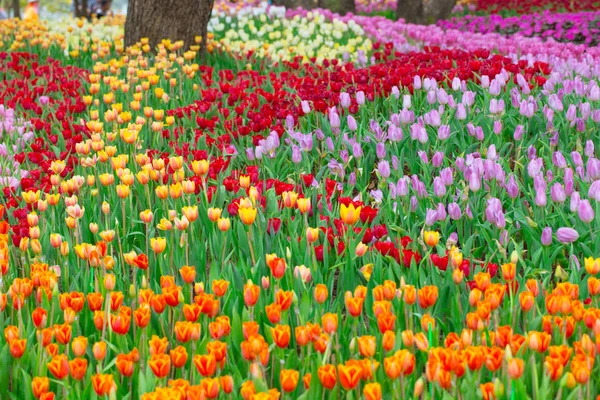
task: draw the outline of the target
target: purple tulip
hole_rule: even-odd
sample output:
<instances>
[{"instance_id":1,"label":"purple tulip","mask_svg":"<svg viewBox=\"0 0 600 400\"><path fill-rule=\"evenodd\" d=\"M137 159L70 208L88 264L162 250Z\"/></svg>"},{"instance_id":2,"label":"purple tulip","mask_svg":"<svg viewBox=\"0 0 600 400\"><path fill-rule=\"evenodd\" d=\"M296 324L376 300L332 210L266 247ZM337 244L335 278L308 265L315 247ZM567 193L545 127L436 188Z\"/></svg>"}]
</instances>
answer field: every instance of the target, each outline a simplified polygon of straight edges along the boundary
<instances>
[{"instance_id":1,"label":"purple tulip","mask_svg":"<svg viewBox=\"0 0 600 400\"><path fill-rule=\"evenodd\" d=\"M302 160L302 155L299 147L295 145L292 145L292 161L297 164L301 162Z\"/></svg>"},{"instance_id":2,"label":"purple tulip","mask_svg":"<svg viewBox=\"0 0 600 400\"><path fill-rule=\"evenodd\" d=\"M440 197L444 196L446 193L446 187L443 183L441 178L439 177L435 177L433 183L434 196Z\"/></svg>"},{"instance_id":3,"label":"purple tulip","mask_svg":"<svg viewBox=\"0 0 600 400\"><path fill-rule=\"evenodd\" d=\"M411 108L412 103L411 100L412 99L410 95L404 95L403 98L403 109L407 109Z\"/></svg>"},{"instance_id":4,"label":"purple tulip","mask_svg":"<svg viewBox=\"0 0 600 400\"><path fill-rule=\"evenodd\" d=\"M448 139L448 138L450 135L450 127L447 125L440 125L438 129L438 139L443 140Z\"/></svg>"},{"instance_id":5,"label":"purple tulip","mask_svg":"<svg viewBox=\"0 0 600 400\"><path fill-rule=\"evenodd\" d=\"M440 176L444 184L444 185L449 186L453 184L453 172L452 168L448 167L446 167L440 171Z\"/></svg>"},{"instance_id":6,"label":"purple tulip","mask_svg":"<svg viewBox=\"0 0 600 400\"><path fill-rule=\"evenodd\" d=\"M390 124L388 128L388 132L387 133L388 137L391 142L397 142L401 141L403 137L403 133L401 128L393 124Z\"/></svg>"},{"instance_id":7,"label":"purple tulip","mask_svg":"<svg viewBox=\"0 0 600 400\"><path fill-rule=\"evenodd\" d=\"M553 153L552 160L554 166L561 169L566 168L567 164L565 158L560 151L557 151Z\"/></svg>"},{"instance_id":8,"label":"purple tulip","mask_svg":"<svg viewBox=\"0 0 600 400\"><path fill-rule=\"evenodd\" d=\"M460 206L456 203L453 202L448 205L448 213L451 219L455 220L459 220L461 217L461 211Z\"/></svg>"},{"instance_id":9,"label":"purple tulip","mask_svg":"<svg viewBox=\"0 0 600 400\"><path fill-rule=\"evenodd\" d=\"M516 140L521 140L523 136L524 128L522 125L518 125L515 130L513 136L515 141Z\"/></svg>"},{"instance_id":10,"label":"purple tulip","mask_svg":"<svg viewBox=\"0 0 600 400\"><path fill-rule=\"evenodd\" d=\"M358 91L356 94L356 100L358 105L363 105L365 102L365 95L363 91Z\"/></svg>"},{"instance_id":11,"label":"purple tulip","mask_svg":"<svg viewBox=\"0 0 600 400\"><path fill-rule=\"evenodd\" d=\"M410 200L410 206L411 212L415 212L418 206L418 200L416 196L412 196Z\"/></svg>"},{"instance_id":12,"label":"purple tulip","mask_svg":"<svg viewBox=\"0 0 600 400\"><path fill-rule=\"evenodd\" d=\"M387 160L383 160L378 163L377 169L380 175L385 179L387 179L390 175L390 168L389 163Z\"/></svg>"},{"instance_id":13,"label":"purple tulip","mask_svg":"<svg viewBox=\"0 0 600 400\"><path fill-rule=\"evenodd\" d=\"M348 115L347 119L348 127L350 131L355 132L357 129L358 128L357 123L355 119L352 115Z\"/></svg>"},{"instance_id":14,"label":"purple tulip","mask_svg":"<svg viewBox=\"0 0 600 400\"><path fill-rule=\"evenodd\" d=\"M562 203L566 200L566 193L563 186L559 183L555 183L551 188L551 197L553 202Z\"/></svg>"},{"instance_id":15,"label":"purple tulip","mask_svg":"<svg viewBox=\"0 0 600 400\"><path fill-rule=\"evenodd\" d=\"M543 246L549 246L552 242L552 229L551 227L547 227L543 229L541 237L541 242Z\"/></svg>"},{"instance_id":16,"label":"purple tulip","mask_svg":"<svg viewBox=\"0 0 600 400\"><path fill-rule=\"evenodd\" d=\"M591 184L589 189L588 192L588 197L597 201L598 202L600 202L600 180L596 180Z\"/></svg>"},{"instance_id":17,"label":"purple tulip","mask_svg":"<svg viewBox=\"0 0 600 400\"><path fill-rule=\"evenodd\" d=\"M578 233L575 229L566 227L562 227L557 230L556 234L558 241L564 244L575 242L579 237Z\"/></svg>"},{"instance_id":18,"label":"purple tulip","mask_svg":"<svg viewBox=\"0 0 600 400\"><path fill-rule=\"evenodd\" d=\"M593 209L589 201L590 200L584 199L586 200L581 200L578 206L578 215L581 221L585 223L589 223L594 220L595 214Z\"/></svg>"},{"instance_id":19,"label":"purple tulip","mask_svg":"<svg viewBox=\"0 0 600 400\"><path fill-rule=\"evenodd\" d=\"M438 151L439 152L436 152L432 158L432 165L437 168L438 167L439 167L442 165L444 156L443 153Z\"/></svg>"},{"instance_id":20,"label":"purple tulip","mask_svg":"<svg viewBox=\"0 0 600 400\"><path fill-rule=\"evenodd\" d=\"M428 226L432 226L437 220L437 215L436 210L427 209L425 221L425 225Z\"/></svg>"},{"instance_id":21,"label":"purple tulip","mask_svg":"<svg viewBox=\"0 0 600 400\"><path fill-rule=\"evenodd\" d=\"M494 134L499 135L502 131L502 123L500 120L496 120L495 122L494 120L493 130Z\"/></svg>"}]
</instances>

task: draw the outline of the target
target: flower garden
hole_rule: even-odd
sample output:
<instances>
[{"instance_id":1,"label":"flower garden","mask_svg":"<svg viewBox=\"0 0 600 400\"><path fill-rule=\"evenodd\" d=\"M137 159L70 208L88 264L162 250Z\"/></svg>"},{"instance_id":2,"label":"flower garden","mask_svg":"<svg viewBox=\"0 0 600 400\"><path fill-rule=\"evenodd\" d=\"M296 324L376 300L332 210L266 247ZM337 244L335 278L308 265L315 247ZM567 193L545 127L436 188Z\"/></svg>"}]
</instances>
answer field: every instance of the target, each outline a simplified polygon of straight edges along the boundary
<instances>
[{"instance_id":1,"label":"flower garden","mask_svg":"<svg viewBox=\"0 0 600 400\"><path fill-rule=\"evenodd\" d=\"M496 14L505 2L481 0L468 6L477 15L461 16L426 27L369 15L336 15L326 10L288 10L254 2L235 5L217 3L210 23L206 56L165 40L154 54L145 42L126 48L123 44L123 17L91 22L68 19L55 23L9 20L0 22L0 323L1 399L420 399L593 399L600 393L599 366L594 363L600 348L600 59L597 2L540 1L507 9L523 15ZM356 3L362 13L396 7L383 1Z\"/></svg>"}]
</instances>

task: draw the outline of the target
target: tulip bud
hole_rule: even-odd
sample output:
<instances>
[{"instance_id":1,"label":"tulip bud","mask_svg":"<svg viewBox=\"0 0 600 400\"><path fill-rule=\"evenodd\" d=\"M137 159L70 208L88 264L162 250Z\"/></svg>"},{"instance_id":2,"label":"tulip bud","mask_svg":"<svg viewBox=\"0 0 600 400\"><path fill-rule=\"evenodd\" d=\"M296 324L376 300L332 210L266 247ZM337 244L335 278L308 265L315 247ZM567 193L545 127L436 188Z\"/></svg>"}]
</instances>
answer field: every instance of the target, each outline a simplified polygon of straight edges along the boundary
<instances>
[{"instance_id":1,"label":"tulip bud","mask_svg":"<svg viewBox=\"0 0 600 400\"><path fill-rule=\"evenodd\" d=\"M106 274L104 278L104 285L106 290L109 291L113 291L116 283L115 275L111 274Z\"/></svg>"},{"instance_id":2,"label":"tulip bud","mask_svg":"<svg viewBox=\"0 0 600 400\"><path fill-rule=\"evenodd\" d=\"M92 234L96 234L97 233L99 229L98 224L94 223L90 223L89 226L90 231Z\"/></svg>"},{"instance_id":3,"label":"tulip bud","mask_svg":"<svg viewBox=\"0 0 600 400\"><path fill-rule=\"evenodd\" d=\"M110 212L110 204L108 202L104 201L102 204L102 212L106 215L108 215Z\"/></svg>"},{"instance_id":4,"label":"tulip bud","mask_svg":"<svg viewBox=\"0 0 600 400\"><path fill-rule=\"evenodd\" d=\"M270 280L268 276L263 276L261 280L261 285L263 289L264 290L268 290L270 286Z\"/></svg>"},{"instance_id":5,"label":"tulip bud","mask_svg":"<svg viewBox=\"0 0 600 400\"><path fill-rule=\"evenodd\" d=\"M130 298L133 299L136 297L136 293L135 286L132 284L131 283L129 289L128 293Z\"/></svg>"},{"instance_id":6,"label":"tulip bud","mask_svg":"<svg viewBox=\"0 0 600 400\"><path fill-rule=\"evenodd\" d=\"M62 242L60 246L60 251L62 256L64 257L68 256L69 252L69 246L68 242Z\"/></svg>"},{"instance_id":7,"label":"tulip bud","mask_svg":"<svg viewBox=\"0 0 600 400\"><path fill-rule=\"evenodd\" d=\"M421 396L424 391L425 387L425 383L422 377L415 382L414 391L413 397L417 398Z\"/></svg>"},{"instance_id":8,"label":"tulip bud","mask_svg":"<svg viewBox=\"0 0 600 400\"><path fill-rule=\"evenodd\" d=\"M356 247L355 252L355 253L357 257L361 257L365 255L368 249L368 246L361 242L360 241Z\"/></svg>"},{"instance_id":9,"label":"tulip bud","mask_svg":"<svg viewBox=\"0 0 600 400\"><path fill-rule=\"evenodd\" d=\"M286 257L287 261L290 261L291 259L291 255L292 257L291 251L289 247L286 247Z\"/></svg>"},{"instance_id":10,"label":"tulip bud","mask_svg":"<svg viewBox=\"0 0 600 400\"><path fill-rule=\"evenodd\" d=\"M555 272L555 278L556 282L564 282L568 280L569 278L569 276L563 268L559 265L557 265Z\"/></svg>"},{"instance_id":11,"label":"tulip bud","mask_svg":"<svg viewBox=\"0 0 600 400\"><path fill-rule=\"evenodd\" d=\"M31 240L30 244L32 251L36 254L40 254L42 251L42 249L40 241L36 238L36 239Z\"/></svg>"},{"instance_id":12,"label":"tulip bud","mask_svg":"<svg viewBox=\"0 0 600 400\"><path fill-rule=\"evenodd\" d=\"M350 352L353 353L355 352L356 346L356 339L357 338L353 337L350 342L349 347Z\"/></svg>"},{"instance_id":13,"label":"tulip bud","mask_svg":"<svg viewBox=\"0 0 600 400\"><path fill-rule=\"evenodd\" d=\"M504 394L504 386L502 382L497 378L495 378L494 381L494 393L496 398L501 398Z\"/></svg>"},{"instance_id":14,"label":"tulip bud","mask_svg":"<svg viewBox=\"0 0 600 400\"><path fill-rule=\"evenodd\" d=\"M519 255L517 251L515 249L511 254L511 263L516 264L518 264L517 263L519 259Z\"/></svg>"},{"instance_id":15,"label":"tulip bud","mask_svg":"<svg viewBox=\"0 0 600 400\"><path fill-rule=\"evenodd\" d=\"M560 382L560 386L562 387L566 387L570 389L574 389L577 384L577 382L572 372L567 372L563 377Z\"/></svg>"},{"instance_id":16,"label":"tulip bud","mask_svg":"<svg viewBox=\"0 0 600 400\"><path fill-rule=\"evenodd\" d=\"M147 289L148 285L148 283L145 275L143 275L142 278L141 288L143 289Z\"/></svg>"},{"instance_id":17,"label":"tulip bud","mask_svg":"<svg viewBox=\"0 0 600 400\"><path fill-rule=\"evenodd\" d=\"M204 283L202 282L196 282L194 286L194 291L196 295L200 295L198 294L204 293L205 289L204 287Z\"/></svg>"}]
</instances>

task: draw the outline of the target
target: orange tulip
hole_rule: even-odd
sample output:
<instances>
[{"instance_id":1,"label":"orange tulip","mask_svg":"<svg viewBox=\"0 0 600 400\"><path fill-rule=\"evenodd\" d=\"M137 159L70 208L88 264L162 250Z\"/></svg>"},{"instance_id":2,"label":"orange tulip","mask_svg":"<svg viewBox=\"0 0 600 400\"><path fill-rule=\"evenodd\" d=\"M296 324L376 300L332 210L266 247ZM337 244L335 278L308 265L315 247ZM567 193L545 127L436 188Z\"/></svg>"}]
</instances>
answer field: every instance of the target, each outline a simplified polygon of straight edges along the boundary
<instances>
[{"instance_id":1,"label":"orange tulip","mask_svg":"<svg viewBox=\"0 0 600 400\"><path fill-rule=\"evenodd\" d=\"M396 336L395 332L391 330L387 330L383 335L382 340L382 346L384 350L389 352L390 351L395 347Z\"/></svg>"},{"instance_id":2,"label":"orange tulip","mask_svg":"<svg viewBox=\"0 0 600 400\"><path fill-rule=\"evenodd\" d=\"M426 286L418 290L418 298L419 304L421 308L426 309L432 306L436 303L438 296L438 287L433 285L429 285L431 286Z\"/></svg>"},{"instance_id":3,"label":"orange tulip","mask_svg":"<svg viewBox=\"0 0 600 400\"><path fill-rule=\"evenodd\" d=\"M218 378L206 378L201 381L201 387L203 388L207 398L210 399L214 399L218 397L219 396L220 388L220 383Z\"/></svg>"},{"instance_id":4,"label":"orange tulip","mask_svg":"<svg viewBox=\"0 0 600 400\"><path fill-rule=\"evenodd\" d=\"M508 361L508 373L511 379L519 379L522 375L524 371L524 362L522 359L514 358L513 358Z\"/></svg>"},{"instance_id":5,"label":"orange tulip","mask_svg":"<svg viewBox=\"0 0 600 400\"><path fill-rule=\"evenodd\" d=\"M335 366L331 364L327 364L318 368L318 376L322 386L326 389L331 390L336 385L337 381L337 372Z\"/></svg>"},{"instance_id":6,"label":"orange tulip","mask_svg":"<svg viewBox=\"0 0 600 400\"><path fill-rule=\"evenodd\" d=\"M22 357L25 351L26 347L27 339L14 339L9 343L10 351L12 357L17 359Z\"/></svg>"},{"instance_id":7,"label":"orange tulip","mask_svg":"<svg viewBox=\"0 0 600 400\"><path fill-rule=\"evenodd\" d=\"M390 312L384 312L378 315L377 316L377 321L378 327L381 333L384 333L390 331L394 331L395 327L396 316L394 315Z\"/></svg>"},{"instance_id":8,"label":"orange tulip","mask_svg":"<svg viewBox=\"0 0 600 400\"><path fill-rule=\"evenodd\" d=\"M480 384L480 387L482 394L484 400L495 400L496 398L495 394L494 383L493 382L489 382L484 384Z\"/></svg>"},{"instance_id":9,"label":"orange tulip","mask_svg":"<svg viewBox=\"0 0 600 400\"><path fill-rule=\"evenodd\" d=\"M345 304L347 309L351 316L356 317L358 317L362 312L362 310L364 302L364 298L360 297L354 297L350 294L345 296Z\"/></svg>"},{"instance_id":10,"label":"orange tulip","mask_svg":"<svg viewBox=\"0 0 600 400\"><path fill-rule=\"evenodd\" d=\"M214 375L216 371L217 366L215 357L211 354L207 355L196 355L193 360L195 366L200 374L204 377L209 377Z\"/></svg>"},{"instance_id":11,"label":"orange tulip","mask_svg":"<svg viewBox=\"0 0 600 400\"><path fill-rule=\"evenodd\" d=\"M281 318L281 306L278 304L275 303L268 305L265 307L265 311L267 315L267 317L272 324L278 324Z\"/></svg>"},{"instance_id":12,"label":"orange tulip","mask_svg":"<svg viewBox=\"0 0 600 400\"><path fill-rule=\"evenodd\" d=\"M112 374L96 374L92 376L92 385L95 391L98 396L106 396L110 394L110 392L116 388Z\"/></svg>"},{"instance_id":13,"label":"orange tulip","mask_svg":"<svg viewBox=\"0 0 600 400\"><path fill-rule=\"evenodd\" d=\"M521 307L524 312L527 312L532 309L535 303L535 298L532 292L528 291L524 291L519 294L519 300Z\"/></svg>"},{"instance_id":14,"label":"orange tulip","mask_svg":"<svg viewBox=\"0 0 600 400\"><path fill-rule=\"evenodd\" d=\"M282 390L286 392L291 392L295 390L299 380L299 372L295 370L283 369L280 372L280 381Z\"/></svg>"},{"instance_id":15,"label":"orange tulip","mask_svg":"<svg viewBox=\"0 0 600 400\"><path fill-rule=\"evenodd\" d=\"M195 267L191 266L184 266L179 270L182 278L185 283L189 284L193 282L196 276L196 272Z\"/></svg>"},{"instance_id":16,"label":"orange tulip","mask_svg":"<svg viewBox=\"0 0 600 400\"><path fill-rule=\"evenodd\" d=\"M503 277L505 281L509 282L514 280L516 275L516 264L512 263L507 263L502 265L501 269Z\"/></svg>"},{"instance_id":17,"label":"orange tulip","mask_svg":"<svg viewBox=\"0 0 600 400\"><path fill-rule=\"evenodd\" d=\"M152 371L157 378L162 378L166 377L169 373L171 365L171 360L169 356L165 354L160 353L156 354L152 354L148 362L149 365Z\"/></svg>"},{"instance_id":18,"label":"orange tulip","mask_svg":"<svg viewBox=\"0 0 600 400\"><path fill-rule=\"evenodd\" d=\"M68 375L69 371L69 365L67 356L63 354L57 355L53 357L51 361L47 365L48 369L56 379L62 380Z\"/></svg>"},{"instance_id":19,"label":"orange tulip","mask_svg":"<svg viewBox=\"0 0 600 400\"><path fill-rule=\"evenodd\" d=\"M267 261L269 269L270 269L272 274L275 279L281 279L284 275L287 267L285 259L276 257L272 257Z\"/></svg>"},{"instance_id":20,"label":"orange tulip","mask_svg":"<svg viewBox=\"0 0 600 400\"><path fill-rule=\"evenodd\" d=\"M252 397L256 392L256 390L253 381L249 380L244 382L243 382L240 389L240 393L243 399L246 400L250 400Z\"/></svg>"},{"instance_id":21,"label":"orange tulip","mask_svg":"<svg viewBox=\"0 0 600 400\"><path fill-rule=\"evenodd\" d=\"M340 218L345 224L349 225L353 225L357 222L360 217L362 206L355 207L352 203L347 206L341 203L340 210Z\"/></svg>"},{"instance_id":22,"label":"orange tulip","mask_svg":"<svg viewBox=\"0 0 600 400\"><path fill-rule=\"evenodd\" d=\"M413 305L416 301L417 293L416 288L412 285L407 285L403 288L404 298L404 302L408 305Z\"/></svg>"},{"instance_id":23,"label":"orange tulip","mask_svg":"<svg viewBox=\"0 0 600 400\"><path fill-rule=\"evenodd\" d=\"M87 371L88 362L87 359L81 358L75 358L69 362L69 371L73 379L78 381L84 378Z\"/></svg>"},{"instance_id":24,"label":"orange tulip","mask_svg":"<svg viewBox=\"0 0 600 400\"><path fill-rule=\"evenodd\" d=\"M279 290L276 294L276 303L280 305L282 311L286 311L291 307L294 294L294 292L293 291L289 291Z\"/></svg>"},{"instance_id":25,"label":"orange tulip","mask_svg":"<svg viewBox=\"0 0 600 400\"><path fill-rule=\"evenodd\" d=\"M390 379L395 380L401 375L402 371L402 367L400 362L400 358L393 356L384 358L384 369L386 374Z\"/></svg>"},{"instance_id":26,"label":"orange tulip","mask_svg":"<svg viewBox=\"0 0 600 400\"><path fill-rule=\"evenodd\" d=\"M186 348L182 346L178 346L170 351L171 362L175 368L182 368L186 363L188 358L188 354Z\"/></svg>"},{"instance_id":27,"label":"orange tulip","mask_svg":"<svg viewBox=\"0 0 600 400\"><path fill-rule=\"evenodd\" d=\"M228 376L222 376L219 378L221 386L226 394L230 394L233 390L233 383L234 385L233 379L231 376L227 375Z\"/></svg>"},{"instance_id":28,"label":"orange tulip","mask_svg":"<svg viewBox=\"0 0 600 400\"><path fill-rule=\"evenodd\" d=\"M357 339L358 344L359 352L361 356L369 358L374 356L376 349L376 341L374 336L362 336Z\"/></svg>"},{"instance_id":29,"label":"orange tulip","mask_svg":"<svg viewBox=\"0 0 600 400\"><path fill-rule=\"evenodd\" d=\"M275 344L280 348L286 348L289 344L291 336L291 330L289 325L276 325L275 328L271 328L272 336Z\"/></svg>"},{"instance_id":30,"label":"orange tulip","mask_svg":"<svg viewBox=\"0 0 600 400\"><path fill-rule=\"evenodd\" d=\"M244 302L247 307L251 307L255 305L257 303L260 292L260 288L249 280L244 286L244 291L243 289L244 297Z\"/></svg>"},{"instance_id":31,"label":"orange tulip","mask_svg":"<svg viewBox=\"0 0 600 400\"><path fill-rule=\"evenodd\" d=\"M145 328L149 324L151 316L150 308L147 304L143 304L145 305L142 305L134 311L134 319L136 326L140 327L141 328Z\"/></svg>"},{"instance_id":32,"label":"orange tulip","mask_svg":"<svg viewBox=\"0 0 600 400\"><path fill-rule=\"evenodd\" d=\"M32 320L36 328L39 329L43 328L46 326L47 318L47 312L44 308L38 307L32 312Z\"/></svg>"},{"instance_id":33,"label":"orange tulip","mask_svg":"<svg viewBox=\"0 0 600 400\"><path fill-rule=\"evenodd\" d=\"M106 343L104 342L97 342L92 346L92 351L96 360L99 361L103 360L106 354Z\"/></svg>"},{"instance_id":34,"label":"orange tulip","mask_svg":"<svg viewBox=\"0 0 600 400\"><path fill-rule=\"evenodd\" d=\"M119 354L116 358L116 366L120 373L125 377L129 377L133 374L134 370L134 363L130 354Z\"/></svg>"},{"instance_id":35,"label":"orange tulip","mask_svg":"<svg viewBox=\"0 0 600 400\"><path fill-rule=\"evenodd\" d=\"M485 355L482 347L475 346L465 348L465 358L468 368L473 371L478 371L482 366L485 360Z\"/></svg>"},{"instance_id":36,"label":"orange tulip","mask_svg":"<svg viewBox=\"0 0 600 400\"><path fill-rule=\"evenodd\" d=\"M50 383L48 378L46 377L34 377L32 380L31 387L32 385L32 391L35 398L40 398L43 394L48 392L49 390L49 385Z\"/></svg>"},{"instance_id":37,"label":"orange tulip","mask_svg":"<svg viewBox=\"0 0 600 400\"><path fill-rule=\"evenodd\" d=\"M71 339L72 328L71 325L65 324L57 324L54 326L54 330L56 341L60 344L61 344L65 345L69 343Z\"/></svg>"},{"instance_id":38,"label":"orange tulip","mask_svg":"<svg viewBox=\"0 0 600 400\"><path fill-rule=\"evenodd\" d=\"M220 297L224 296L227 291L229 284L230 283L226 280L213 280L212 283L212 289L215 296Z\"/></svg>"},{"instance_id":39,"label":"orange tulip","mask_svg":"<svg viewBox=\"0 0 600 400\"><path fill-rule=\"evenodd\" d=\"M493 372L497 371L502 365L504 357L504 348L494 347L488 348L486 352L485 363L486 368L490 371Z\"/></svg>"},{"instance_id":40,"label":"orange tulip","mask_svg":"<svg viewBox=\"0 0 600 400\"><path fill-rule=\"evenodd\" d=\"M350 365L338 364L338 371L340 382L342 386L345 390L351 390L355 388L361 380L362 376L362 368L354 364Z\"/></svg>"},{"instance_id":41,"label":"orange tulip","mask_svg":"<svg viewBox=\"0 0 600 400\"><path fill-rule=\"evenodd\" d=\"M545 370L551 380L555 381L561 378L563 373L563 366L562 362L559 358L555 357L546 357L544 364Z\"/></svg>"},{"instance_id":42,"label":"orange tulip","mask_svg":"<svg viewBox=\"0 0 600 400\"><path fill-rule=\"evenodd\" d=\"M322 304L327 300L328 296L328 289L326 285L322 284L318 284L315 286L314 293L314 297L316 302L317 300L317 303Z\"/></svg>"},{"instance_id":43,"label":"orange tulip","mask_svg":"<svg viewBox=\"0 0 600 400\"><path fill-rule=\"evenodd\" d=\"M537 352L542 353L546 351L550 343L551 335L545 332L530 331L528 334L528 341L530 349Z\"/></svg>"},{"instance_id":44,"label":"orange tulip","mask_svg":"<svg viewBox=\"0 0 600 400\"><path fill-rule=\"evenodd\" d=\"M158 336L154 335L151 338L148 343L149 351L151 355L164 354L169 344L169 342L167 338L166 337L160 338Z\"/></svg>"},{"instance_id":45,"label":"orange tulip","mask_svg":"<svg viewBox=\"0 0 600 400\"><path fill-rule=\"evenodd\" d=\"M71 348L75 357L83 357L85 354L87 350L88 345L88 341L87 337L83 336L80 336L72 340L71 347Z\"/></svg>"},{"instance_id":46,"label":"orange tulip","mask_svg":"<svg viewBox=\"0 0 600 400\"><path fill-rule=\"evenodd\" d=\"M363 395L364 393L365 400L381 400L382 398L382 391L381 386L380 384L375 382L376 383L370 383L366 384L363 390Z\"/></svg>"},{"instance_id":47,"label":"orange tulip","mask_svg":"<svg viewBox=\"0 0 600 400\"><path fill-rule=\"evenodd\" d=\"M331 334L336 331L337 331L338 325L338 315L336 314L331 313L327 313L322 316L321 321L323 329L326 333Z\"/></svg>"}]
</instances>

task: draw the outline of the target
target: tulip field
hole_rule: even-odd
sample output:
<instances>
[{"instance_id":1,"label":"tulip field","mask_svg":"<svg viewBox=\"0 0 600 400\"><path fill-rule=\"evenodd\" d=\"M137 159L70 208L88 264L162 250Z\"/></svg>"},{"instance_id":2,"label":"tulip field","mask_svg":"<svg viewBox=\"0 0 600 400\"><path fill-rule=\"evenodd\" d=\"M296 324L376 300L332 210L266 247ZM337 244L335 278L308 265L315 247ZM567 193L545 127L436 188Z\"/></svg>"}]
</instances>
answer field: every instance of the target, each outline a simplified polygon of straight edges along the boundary
<instances>
[{"instance_id":1,"label":"tulip field","mask_svg":"<svg viewBox=\"0 0 600 400\"><path fill-rule=\"evenodd\" d=\"M187 49L177 41L163 41L155 51L144 40L131 48L123 46L123 16L90 22L72 19L48 22L0 21L0 360L0 399L177 399L349 399L508 399L596 399L600 390L600 268L600 60L600 1L538 1L509 7L506 2L486 0L459 6L454 18L424 27L365 13L394 9L395 3L366 0L356 4L363 14L340 16L325 10L288 10L259 3L215 4L208 35ZM197 53L203 40L207 40L207 54Z\"/></svg>"}]
</instances>

